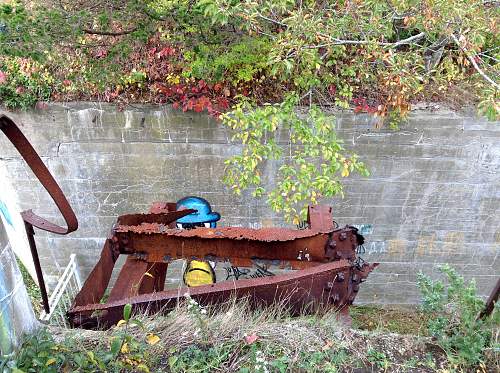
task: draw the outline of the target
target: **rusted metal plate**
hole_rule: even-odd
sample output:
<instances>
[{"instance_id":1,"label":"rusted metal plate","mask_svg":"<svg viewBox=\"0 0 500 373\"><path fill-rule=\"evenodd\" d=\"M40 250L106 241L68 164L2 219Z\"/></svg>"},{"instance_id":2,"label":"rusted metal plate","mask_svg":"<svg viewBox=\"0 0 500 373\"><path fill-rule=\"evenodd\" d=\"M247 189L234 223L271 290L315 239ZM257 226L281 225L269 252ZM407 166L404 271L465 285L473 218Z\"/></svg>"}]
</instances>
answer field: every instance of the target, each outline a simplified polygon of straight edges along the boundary
<instances>
[{"instance_id":1,"label":"rusted metal plate","mask_svg":"<svg viewBox=\"0 0 500 373\"><path fill-rule=\"evenodd\" d=\"M203 306L225 302L232 297L241 298L247 297L253 307L262 306L278 302L288 308L293 315L303 312L311 312L323 306L336 306L340 309L345 306L340 300L351 297L346 290L352 266L348 260L340 260L330 263L323 264L312 268L271 277L224 282L210 285L166 291L140 295L104 304L96 304L75 307L70 310L69 316L75 326L86 328L108 327L122 319L124 305L128 303L132 304L134 310L140 310L149 312L166 311L172 310L181 299L187 294ZM90 316L97 311L98 316Z\"/></svg>"}]
</instances>

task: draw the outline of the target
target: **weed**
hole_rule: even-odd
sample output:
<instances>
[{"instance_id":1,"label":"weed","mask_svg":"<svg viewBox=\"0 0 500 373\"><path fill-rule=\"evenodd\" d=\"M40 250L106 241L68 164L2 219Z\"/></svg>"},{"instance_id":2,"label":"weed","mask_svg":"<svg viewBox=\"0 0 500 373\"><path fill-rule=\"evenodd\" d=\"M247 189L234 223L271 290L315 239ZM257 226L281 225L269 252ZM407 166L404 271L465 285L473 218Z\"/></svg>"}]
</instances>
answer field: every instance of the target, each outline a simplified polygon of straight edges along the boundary
<instances>
[{"instance_id":1,"label":"weed","mask_svg":"<svg viewBox=\"0 0 500 373\"><path fill-rule=\"evenodd\" d=\"M369 349L367 352L367 360L374 365L378 366L380 368L384 369L388 369L391 363L390 362L385 353L378 351L374 349Z\"/></svg>"},{"instance_id":2,"label":"weed","mask_svg":"<svg viewBox=\"0 0 500 373\"><path fill-rule=\"evenodd\" d=\"M448 265L439 266L440 271L445 274L447 281L447 286L441 281L434 281L422 273L418 274L418 284L423 296L422 309L432 315L428 320L427 326L430 334L436 338L438 344L447 354L452 363L461 367L469 367L482 361L485 348L489 346L492 336L491 332L493 324L498 323L498 306L491 317L484 320L477 317L485 304L477 294L475 283L473 280L468 283L452 268Z\"/></svg>"}]
</instances>

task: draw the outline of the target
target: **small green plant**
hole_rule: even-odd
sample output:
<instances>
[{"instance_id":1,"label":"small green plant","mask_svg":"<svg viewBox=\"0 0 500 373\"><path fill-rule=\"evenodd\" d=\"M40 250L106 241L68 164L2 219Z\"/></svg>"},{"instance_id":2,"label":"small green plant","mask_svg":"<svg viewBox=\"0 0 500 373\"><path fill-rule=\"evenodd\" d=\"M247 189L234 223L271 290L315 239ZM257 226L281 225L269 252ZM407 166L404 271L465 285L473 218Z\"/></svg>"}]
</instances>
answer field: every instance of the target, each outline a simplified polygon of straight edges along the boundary
<instances>
[{"instance_id":1,"label":"small green plant","mask_svg":"<svg viewBox=\"0 0 500 373\"><path fill-rule=\"evenodd\" d=\"M386 355L382 352L374 349L369 349L367 352L367 358L369 362L380 368L385 370L388 369L391 363L390 362Z\"/></svg>"},{"instance_id":2,"label":"small green plant","mask_svg":"<svg viewBox=\"0 0 500 373\"><path fill-rule=\"evenodd\" d=\"M180 352L176 348L172 348L169 352L171 354L168 359L168 366L172 372L211 372L218 369L234 352L235 346L231 343L227 344L223 344L206 348L195 345L192 345Z\"/></svg>"},{"instance_id":3,"label":"small green plant","mask_svg":"<svg viewBox=\"0 0 500 373\"><path fill-rule=\"evenodd\" d=\"M480 363L483 359L484 349L489 346L491 338L491 331L494 324L499 322L498 307L491 316L485 319L477 318L485 304L477 294L474 279L467 283L450 265L443 265L438 268L446 276L447 284L438 280L434 281L426 275L419 273L418 278L418 285L422 294L422 309L432 315L428 320L428 329L430 334L436 338L439 345L446 352L451 363L459 366L468 367Z\"/></svg>"},{"instance_id":4,"label":"small green plant","mask_svg":"<svg viewBox=\"0 0 500 373\"><path fill-rule=\"evenodd\" d=\"M41 372L47 373L72 371L88 372L105 371L114 372L131 370L139 372L149 372L148 362L151 357L147 350L148 345L153 345L159 342L159 337L151 333L147 333L143 325L139 320L131 318L132 306L129 304L124 307L124 317L117 325L116 329L110 337L103 341L101 345L91 349L87 349L72 338L67 338L62 341L56 341L49 329L45 328L25 338L16 355L0 364L0 371L5 367L14 373ZM144 341L132 335L129 328L133 325L138 326L146 337Z\"/></svg>"}]
</instances>

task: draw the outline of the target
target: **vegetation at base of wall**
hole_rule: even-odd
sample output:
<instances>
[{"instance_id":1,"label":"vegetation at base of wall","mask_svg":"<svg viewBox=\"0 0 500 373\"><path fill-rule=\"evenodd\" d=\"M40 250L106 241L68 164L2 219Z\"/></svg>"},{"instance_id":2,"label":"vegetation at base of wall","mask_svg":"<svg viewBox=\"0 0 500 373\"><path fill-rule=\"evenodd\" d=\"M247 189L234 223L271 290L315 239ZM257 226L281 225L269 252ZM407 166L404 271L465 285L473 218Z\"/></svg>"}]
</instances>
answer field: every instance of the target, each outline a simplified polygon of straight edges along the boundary
<instances>
[{"instance_id":1,"label":"vegetation at base of wall","mask_svg":"<svg viewBox=\"0 0 500 373\"><path fill-rule=\"evenodd\" d=\"M185 111L205 112L222 119L222 123L245 133L238 140L250 139L244 144L242 157L230 159L226 180L236 193L249 188L257 197L266 195L274 210L284 212L289 221L304 219L305 206L342 192L340 178L354 171L366 174L364 167L333 138L335 128L325 128L321 113L324 108L348 108L378 116L380 124L396 129L407 116L413 103L421 101L444 101L460 107L476 103L480 113L491 119L499 119L499 71L500 49L498 28L499 8L495 2L478 0L456 1L383 0L329 1L262 0L253 1L213 0L127 0L108 2L93 0L70 1L10 0L0 6L0 102L10 108L28 108L40 101L87 99L116 102L122 106L130 102L168 103ZM270 149L272 141L259 148L246 128L255 129L255 119L267 116L273 110L281 128L294 130L311 124L330 139L329 144L319 144L320 136L317 132L295 138L294 146L304 146L311 151L298 160L297 153L281 166L277 189L263 190L260 182L263 162L279 155ZM317 168L310 156L327 147L336 149L332 166ZM278 129L277 124L262 123L260 140L270 141ZM295 106L306 106L310 109L305 119L299 120L289 104L292 100ZM321 153L323 167L333 155ZM244 154L257 156L253 160Z\"/></svg>"},{"instance_id":2,"label":"vegetation at base of wall","mask_svg":"<svg viewBox=\"0 0 500 373\"><path fill-rule=\"evenodd\" d=\"M472 317L481 307L473 286L467 284L448 267L444 267L450 282L447 287L420 274L420 285L423 295L423 313L392 309L382 309L371 306L351 307L354 328L348 328L338 320L335 310L324 310L313 315L290 317L282 303L273 307L252 311L244 299L237 300L232 299L218 306L203 307L187 295L182 303L168 315L132 315L132 306L126 305L122 319L108 331L67 330L49 327L27 337L16 355L0 362L0 370L7 368L17 373L26 372L93 371L176 372L341 372L356 369L390 372L491 372L500 368L498 349L498 312L483 322ZM428 330L423 330L421 321L428 323ZM450 322L443 328L443 318Z\"/></svg>"},{"instance_id":3,"label":"vegetation at base of wall","mask_svg":"<svg viewBox=\"0 0 500 373\"><path fill-rule=\"evenodd\" d=\"M445 355L438 351L434 351L427 338L412 336L400 336L390 333L361 331L347 328L338 321L334 311L308 316L290 317L281 305L260 311L250 311L245 301L230 301L218 308L204 308L188 297L184 304L166 316L145 317L140 315L130 315L108 331L78 331L49 328L27 337L17 355L2 364L15 372L103 371L114 372L123 371L148 372L210 372L214 371L231 372L340 372L357 368L400 372L418 369L425 372L437 371L448 366Z\"/></svg>"},{"instance_id":4,"label":"vegetation at base of wall","mask_svg":"<svg viewBox=\"0 0 500 373\"><path fill-rule=\"evenodd\" d=\"M489 317L482 319L478 317L485 304L477 294L475 283L472 279L468 284L450 265L444 265L439 267L442 273L446 276L447 284L439 280L434 281L422 273L418 274L418 284L423 296L422 310L432 315L427 321L427 326L429 334L436 338L437 343L447 354L450 361L453 365L464 368L476 365L484 359L485 350L490 347L498 352L500 345L500 308L497 302L493 313Z\"/></svg>"}]
</instances>

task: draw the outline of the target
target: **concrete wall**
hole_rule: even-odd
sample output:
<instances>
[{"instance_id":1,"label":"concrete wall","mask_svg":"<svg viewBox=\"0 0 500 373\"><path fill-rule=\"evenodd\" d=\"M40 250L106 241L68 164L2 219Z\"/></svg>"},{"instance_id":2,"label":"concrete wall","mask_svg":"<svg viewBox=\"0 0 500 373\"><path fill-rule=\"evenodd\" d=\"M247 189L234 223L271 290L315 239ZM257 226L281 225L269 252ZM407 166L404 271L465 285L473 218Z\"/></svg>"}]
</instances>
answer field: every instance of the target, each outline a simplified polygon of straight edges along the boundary
<instances>
[{"instance_id":1,"label":"concrete wall","mask_svg":"<svg viewBox=\"0 0 500 373\"><path fill-rule=\"evenodd\" d=\"M500 125L482 119L441 110L436 112L414 111L409 122L398 131L375 129L373 119L365 115L337 113L338 132L348 147L358 153L371 169L370 178L350 178L345 181L347 197L326 202L333 204L335 220L342 224L362 225L367 239L365 259L382 263L362 288L358 301L392 304L415 303L419 300L415 279L419 270L436 275L435 264L450 263L469 278L475 277L481 293L487 295L500 272ZM110 105L91 103L50 104L48 109L12 114L60 183L80 220L80 229L68 237L49 236L41 232L37 234L42 263L51 283L66 263L71 252L77 253L83 276L87 274L96 261L104 239L117 215L146 210L153 201L164 200L174 201L186 195L195 194L207 198L223 217L222 224L237 224L256 227L282 224L282 219L270 211L263 200L254 200L248 195L235 197L220 183L224 159L238 151L240 146L231 143L228 131L206 116L175 111L168 107L135 107L120 111ZM10 144L0 137L0 164L10 176L9 181L17 191L22 208L32 208L40 215L62 222L48 196ZM276 164L269 164L263 172L271 183Z\"/></svg>"},{"instance_id":2,"label":"concrete wall","mask_svg":"<svg viewBox=\"0 0 500 373\"><path fill-rule=\"evenodd\" d=\"M5 208L0 211L0 322L0 361L2 356L12 353L13 349L18 346L24 333L29 333L39 326L35 316L26 289L11 246L10 238L16 235L14 224L7 210Z\"/></svg>"}]
</instances>

